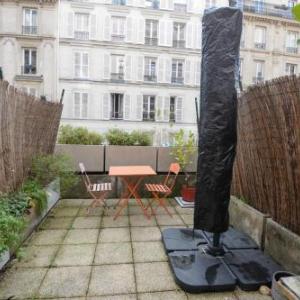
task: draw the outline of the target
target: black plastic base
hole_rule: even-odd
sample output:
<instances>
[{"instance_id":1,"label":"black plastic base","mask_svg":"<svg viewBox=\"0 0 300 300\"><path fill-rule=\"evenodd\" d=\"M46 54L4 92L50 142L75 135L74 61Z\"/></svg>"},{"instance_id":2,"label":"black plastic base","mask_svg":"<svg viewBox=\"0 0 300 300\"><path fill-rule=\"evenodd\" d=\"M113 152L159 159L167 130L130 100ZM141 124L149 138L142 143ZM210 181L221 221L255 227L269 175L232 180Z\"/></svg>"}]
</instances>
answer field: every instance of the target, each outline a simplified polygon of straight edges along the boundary
<instances>
[{"instance_id":1,"label":"black plastic base","mask_svg":"<svg viewBox=\"0 0 300 300\"><path fill-rule=\"evenodd\" d=\"M256 244L247 236L237 231L232 228L224 234L223 242L225 246L225 253L223 257L215 257L204 253L204 249L208 247L204 237L210 242L211 238L210 234L204 234L197 230L197 237L192 237L192 229L176 228L163 230L162 237L165 248L168 253L169 263L174 275L176 283L186 292L195 293L214 291L232 291L237 284L241 289L249 291L255 291L262 285L271 285L273 273L282 269L280 266L258 249Z\"/></svg>"}]
</instances>

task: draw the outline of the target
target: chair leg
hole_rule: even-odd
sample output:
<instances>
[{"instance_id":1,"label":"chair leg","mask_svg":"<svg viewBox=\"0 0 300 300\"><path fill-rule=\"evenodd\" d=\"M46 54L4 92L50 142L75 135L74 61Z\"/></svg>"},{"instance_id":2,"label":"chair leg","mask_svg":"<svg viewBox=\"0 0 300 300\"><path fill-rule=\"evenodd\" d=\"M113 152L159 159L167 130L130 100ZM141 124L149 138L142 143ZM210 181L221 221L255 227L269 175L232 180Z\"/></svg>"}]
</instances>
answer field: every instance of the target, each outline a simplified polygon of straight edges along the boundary
<instances>
[{"instance_id":1,"label":"chair leg","mask_svg":"<svg viewBox=\"0 0 300 300\"><path fill-rule=\"evenodd\" d=\"M165 209L165 210L170 217L173 217L172 213L169 211L165 203L165 197L169 194L166 194L162 197L161 197L155 192L153 192L153 194L158 203L158 207L160 206Z\"/></svg>"}]
</instances>

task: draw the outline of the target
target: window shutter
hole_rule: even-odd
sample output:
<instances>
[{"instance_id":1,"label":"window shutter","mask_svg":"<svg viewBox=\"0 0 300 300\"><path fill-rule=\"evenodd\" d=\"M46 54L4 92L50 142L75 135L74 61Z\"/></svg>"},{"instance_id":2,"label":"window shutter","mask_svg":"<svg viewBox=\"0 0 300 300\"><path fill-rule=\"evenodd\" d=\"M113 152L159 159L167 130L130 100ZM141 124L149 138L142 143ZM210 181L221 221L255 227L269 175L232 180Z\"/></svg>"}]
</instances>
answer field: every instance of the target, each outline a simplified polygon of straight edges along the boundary
<instances>
[{"instance_id":1,"label":"window shutter","mask_svg":"<svg viewBox=\"0 0 300 300\"><path fill-rule=\"evenodd\" d=\"M130 95L126 94L125 96L124 105L124 120L130 120L131 112L131 102Z\"/></svg>"},{"instance_id":2,"label":"window shutter","mask_svg":"<svg viewBox=\"0 0 300 300\"><path fill-rule=\"evenodd\" d=\"M142 95L137 95L136 104L136 120L141 121L143 120L143 100Z\"/></svg>"},{"instance_id":3,"label":"window shutter","mask_svg":"<svg viewBox=\"0 0 300 300\"><path fill-rule=\"evenodd\" d=\"M132 62L132 57L129 55L128 54L125 58L125 79L127 80L131 80L131 76Z\"/></svg>"},{"instance_id":4,"label":"window shutter","mask_svg":"<svg viewBox=\"0 0 300 300\"><path fill-rule=\"evenodd\" d=\"M173 22L171 21L166 21L167 34L166 39L166 46L168 46L172 47L173 33Z\"/></svg>"},{"instance_id":5,"label":"window shutter","mask_svg":"<svg viewBox=\"0 0 300 300\"><path fill-rule=\"evenodd\" d=\"M107 120L109 120L110 116L110 102L109 95L110 94L106 93L103 95L102 110L102 119Z\"/></svg>"},{"instance_id":6,"label":"window shutter","mask_svg":"<svg viewBox=\"0 0 300 300\"><path fill-rule=\"evenodd\" d=\"M175 114L176 122L182 122L183 116L183 98L181 97L177 97L176 100L176 107Z\"/></svg>"},{"instance_id":7,"label":"window shutter","mask_svg":"<svg viewBox=\"0 0 300 300\"><path fill-rule=\"evenodd\" d=\"M140 7L145 7L145 0L137 0L137 6Z\"/></svg>"},{"instance_id":8,"label":"window shutter","mask_svg":"<svg viewBox=\"0 0 300 300\"><path fill-rule=\"evenodd\" d=\"M96 39L97 24L96 15L92 14L90 16L90 39L94 40L95 39Z\"/></svg>"},{"instance_id":9,"label":"window shutter","mask_svg":"<svg viewBox=\"0 0 300 300\"><path fill-rule=\"evenodd\" d=\"M110 77L110 55L108 54L104 54L104 58L103 63L104 61L103 68L103 78L105 79L109 79Z\"/></svg>"},{"instance_id":10,"label":"window shutter","mask_svg":"<svg viewBox=\"0 0 300 300\"><path fill-rule=\"evenodd\" d=\"M165 97L164 98L164 112L163 119L165 122L169 122L170 108L170 98L171 97L167 96Z\"/></svg>"},{"instance_id":11,"label":"window shutter","mask_svg":"<svg viewBox=\"0 0 300 300\"><path fill-rule=\"evenodd\" d=\"M190 85L191 83L191 61L187 59L186 58L185 65L185 71L184 80L185 84Z\"/></svg>"},{"instance_id":12,"label":"window shutter","mask_svg":"<svg viewBox=\"0 0 300 300\"><path fill-rule=\"evenodd\" d=\"M75 92L74 95L74 102L73 117L76 118L80 118L80 94L79 92Z\"/></svg>"},{"instance_id":13,"label":"window shutter","mask_svg":"<svg viewBox=\"0 0 300 300\"><path fill-rule=\"evenodd\" d=\"M169 0L160 0L160 9L167 9L167 1Z\"/></svg>"},{"instance_id":14,"label":"window shutter","mask_svg":"<svg viewBox=\"0 0 300 300\"><path fill-rule=\"evenodd\" d=\"M196 42L195 46L197 49L201 49L202 47L202 27L200 22L197 22L195 25L194 30L195 40L195 44Z\"/></svg>"},{"instance_id":15,"label":"window shutter","mask_svg":"<svg viewBox=\"0 0 300 300\"><path fill-rule=\"evenodd\" d=\"M89 57L88 53L82 53L82 66L81 64L82 70L82 75L84 78L88 78L89 76Z\"/></svg>"},{"instance_id":16,"label":"window shutter","mask_svg":"<svg viewBox=\"0 0 300 300\"><path fill-rule=\"evenodd\" d=\"M193 48L193 25L190 21L187 25L186 30L186 47L189 48Z\"/></svg>"},{"instance_id":17,"label":"window shutter","mask_svg":"<svg viewBox=\"0 0 300 300\"><path fill-rule=\"evenodd\" d=\"M164 82L164 62L163 58L159 58L158 61L158 82Z\"/></svg>"},{"instance_id":18,"label":"window shutter","mask_svg":"<svg viewBox=\"0 0 300 300\"><path fill-rule=\"evenodd\" d=\"M195 0L187 0L187 12L193 12L193 5Z\"/></svg>"},{"instance_id":19,"label":"window shutter","mask_svg":"<svg viewBox=\"0 0 300 300\"><path fill-rule=\"evenodd\" d=\"M174 10L174 1L172 0L167 0L167 9L170 10Z\"/></svg>"},{"instance_id":20,"label":"window shutter","mask_svg":"<svg viewBox=\"0 0 300 300\"><path fill-rule=\"evenodd\" d=\"M132 32L133 28L132 19L131 17L128 17L126 21L126 27L127 31L126 38L127 42L133 42L133 30Z\"/></svg>"},{"instance_id":21,"label":"window shutter","mask_svg":"<svg viewBox=\"0 0 300 300\"><path fill-rule=\"evenodd\" d=\"M103 27L104 33L104 40L109 41L111 40L111 27L110 25L111 21L110 16L106 16L105 18L105 22Z\"/></svg>"},{"instance_id":22,"label":"window shutter","mask_svg":"<svg viewBox=\"0 0 300 300\"><path fill-rule=\"evenodd\" d=\"M155 116L156 121L162 121L163 119L164 113L163 100L162 96L158 96L156 100L156 118Z\"/></svg>"},{"instance_id":23,"label":"window shutter","mask_svg":"<svg viewBox=\"0 0 300 300\"><path fill-rule=\"evenodd\" d=\"M127 0L127 1L126 5L129 6L133 6L133 0Z\"/></svg>"},{"instance_id":24,"label":"window shutter","mask_svg":"<svg viewBox=\"0 0 300 300\"><path fill-rule=\"evenodd\" d=\"M164 46L165 44L165 21L161 20L159 20L159 45Z\"/></svg>"},{"instance_id":25,"label":"window shutter","mask_svg":"<svg viewBox=\"0 0 300 300\"><path fill-rule=\"evenodd\" d=\"M139 21L138 34L138 43L144 44L145 36L145 21L142 17Z\"/></svg>"},{"instance_id":26,"label":"window shutter","mask_svg":"<svg viewBox=\"0 0 300 300\"><path fill-rule=\"evenodd\" d=\"M171 60L168 58L166 58L165 65L165 81L168 83L172 82L171 81Z\"/></svg>"},{"instance_id":27,"label":"window shutter","mask_svg":"<svg viewBox=\"0 0 300 300\"><path fill-rule=\"evenodd\" d=\"M198 86L200 86L200 80L201 68L201 64L199 60L196 65L195 84Z\"/></svg>"},{"instance_id":28,"label":"window shutter","mask_svg":"<svg viewBox=\"0 0 300 300\"><path fill-rule=\"evenodd\" d=\"M73 12L69 12L68 15L68 28L67 33L68 31L68 37L73 38L74 34L74 16Z\"/></svg>"},{"instance_id":29,"label":"window shutter","mask_svg":"<svg viewBox=\"0 0 300 300\"><path fill-rule=\"evenodd\" d=\"M81 96L82 96L82 100L81 115L82 118L87 119L88 117L88 93L82 93Z\"/></svg>"},{"instance_id":30,"label":"window shutter","mask_svg":"<svg viewBox=\"0 0 300 300\"><path fill-rule=\"evenodd\" d=\"M143 81L143 64L144 60L143 56L138 56L137 59L138 60L137 67L137 80L139 81Z\"/></svg>"}]
</instances>

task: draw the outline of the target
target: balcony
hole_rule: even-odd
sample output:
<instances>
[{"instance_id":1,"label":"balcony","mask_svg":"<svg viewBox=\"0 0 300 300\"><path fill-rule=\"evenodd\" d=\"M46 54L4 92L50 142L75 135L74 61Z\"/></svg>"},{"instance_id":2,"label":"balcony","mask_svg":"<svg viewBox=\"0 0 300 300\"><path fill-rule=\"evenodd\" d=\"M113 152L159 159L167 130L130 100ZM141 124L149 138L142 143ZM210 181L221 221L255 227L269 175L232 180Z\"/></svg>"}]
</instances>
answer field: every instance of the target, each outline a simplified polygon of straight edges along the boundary
<instances>
[{"instance_id":1,"label":"balcony","mask_svg":"<svg viewBox=\"0 0 300 300\"><path fill-rule=\"evenodd\" d=\"M89 40L89 32L85 31L75 31L74 34L74 38L80 40Z\"/></svg>"},{"instance_id":2,"label":"balcony","mask_svg":"<svg viewBox=\"0 0 300 300\"><path fill-rule=\"evenodd\" d=\"M123 35L116 34L112 34L111 39L113 42L123 42L125 40L125 36Z\"/></svg>"},{"instance_id":3,"label":"balcony","mask_svg":"<svg viewBox=\"0 0 300 300\"><path fill-rule=\"evenodd\" d=\"M173 47L176 48L185 48L185 40L173 40Z\"/></svg>"},{"instance_id":4,"label":"balcony","mask_svg":"<svg viewBox=\"0 0 300 300\"><path fill-rule=\"evenodd\" d=\"M145 44L148 45L153 46L157 46L158 44L158 38L150 37L145 37Z\"/></svg>"},{"instance_id":5,"label":"balcony","mask_svg":"<svg viewBox=\"0 0 300 300\"><path fill-rule=\"evenodd\" d=\"M183 84L184 80L184 78L182 77L171 77L171 83L176 84Z\"/></svg>"},{"instance_id":6,"label":"balcony","mask_svg":"<svg viewBox=\"0 0 300 300\"><path fill-rule=\"evenodd\" d=\"M266 43L255 43L254 46L257 50L258 49L265 50L266 48Z\"/></svg>"},{"instance_id":7,"label":"balcony","mask_svg":"<svg viewBox=\"0 0 300 300\"><path fill-rule=\"evenodd\" d=\"M286 47L286 52L288 53L297 54L298 52L298 48L296 47Z\"/></svg>"},{"instance_id":8,"label":"balcony","mask_svg":"<svg viewBox=\"0 0 300 300\"><path fill-rule=\"evenodd\" d=\"M24 65L26 66L22 66L21 69L21 74L24 75L36 75L37 73L37 69L35 65Z\"/></svg>"},{"instance_id":9,"label":"balcony","mask_svg":"<svg viewBox=\"0 0 300 300\"><path fill-rule=\"evenodd\" d=\"M113 120L122 120L123 118L123 112L113 112L110 119Z\"/></svg>"},{"instance_id":10,"label":"balcony","mask_svg":"<svg viewBox=\"0 0 300 300\"><path fill-rule=\"evenodd\" d=\"M187 6L188 5L184 4L175 3L174 6L174 11L177 12L181 12L186 13L187 11Z\"/></svg>"},{"instance_id":11,"label":"balcony","mask_svg":"<svg viewBox=\"0 0 300 300\"><path fill-rule=\"evenodd\" d=\"M261 76L256 76L258 77L253 77L253 82L254 84L258 84L264 82L264 78Z\"/></svg>"},{"instance_id":12,"label":"balcony","mask_svg":"<svg viewBox=\"0 0 300 300\"><path fill-rule=\"evenodd\" d=\"M124 80L124 73L111 73L111 80L114 82L123 82Z\"/></svg>"},{"instance_id":13,"label":"balcony","mask_svg":"<svg viewBox=\"0 0 300 300\"><path fill-rule=\"evenodd\" d=\"M144 75L144 81L151 82L156 82L157 81L157 77L154 75Z\"/></svg>"},{"instance_id":14,"label":"balcony","mask_svg":"<svg viewBox=\"0 0 300 300\"><path fill-rule=\"evenodd\" d=\"M29 35L36 35L37 33L37 26L22 26L22 34Z\"/></svg>"}]
</instances>

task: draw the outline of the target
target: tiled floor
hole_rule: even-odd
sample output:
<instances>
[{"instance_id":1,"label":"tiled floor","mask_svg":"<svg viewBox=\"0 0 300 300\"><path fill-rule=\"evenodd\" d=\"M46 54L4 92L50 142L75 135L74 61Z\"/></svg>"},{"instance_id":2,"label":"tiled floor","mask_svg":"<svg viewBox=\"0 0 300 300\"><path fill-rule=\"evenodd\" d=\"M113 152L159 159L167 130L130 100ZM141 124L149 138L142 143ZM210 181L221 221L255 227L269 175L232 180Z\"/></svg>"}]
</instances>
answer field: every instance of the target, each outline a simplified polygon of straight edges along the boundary
<instances>
[{"instance_id":1,"label":"tiled floor","mask_svg":"<svg viewBox=\"0 0 300 300\"><path fill-rule=\"evenodd\" d=\"M159 210L156 216L149 220L145 219L141 210L132 203L117 220L113 221L114 208L104 210L100 208L95 209L89 216L85 216L85 209L91 200L71 199L61 200L37 231L26 243L24 258L20 262L15 262L0 276L0 299L75 299L130 300L156 300L161 299L168 300L199 299L218 300L222 299L233 300L272 299L257 293L246 293L239 290L232 293L216 293L192 295L182 292L173 279L161 241L161 230L171 226L176 227L191 226L193 210L187 209L182 209L170 200L170 210L175 214L173 218L166 215L164 210ZM116 201L112 200L108 202L112 205Z\"/></svg>"}]
</instances>

